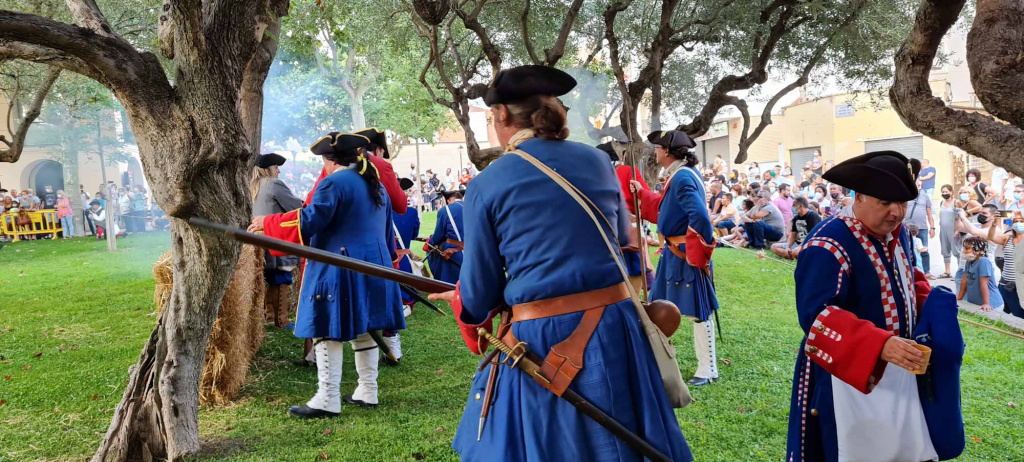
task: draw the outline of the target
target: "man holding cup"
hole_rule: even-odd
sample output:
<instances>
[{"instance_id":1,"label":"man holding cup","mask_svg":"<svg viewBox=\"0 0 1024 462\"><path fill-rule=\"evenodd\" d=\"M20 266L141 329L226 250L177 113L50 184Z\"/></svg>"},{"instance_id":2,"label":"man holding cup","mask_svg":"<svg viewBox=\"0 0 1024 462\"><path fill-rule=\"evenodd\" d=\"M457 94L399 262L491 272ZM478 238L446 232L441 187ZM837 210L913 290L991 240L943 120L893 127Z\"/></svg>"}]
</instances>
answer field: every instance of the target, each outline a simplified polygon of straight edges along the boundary
<instances>
[{"instance_id":1,"label":"man holding cup","mask_svg":"<svg viewBox=\"0 0 1024 462\"><path fill-rule=\"evenodd\" d=\"M949 438L941 422L933 422L926 413L928 395L919 391L917 376L928 370L931 349L914 341L921 308L931 289L923 273L915 269L912 245L902 224L907 212L906 203L919 195L915 184L922 165L894 151L868 153L842 162L824 174L825 180L856 191L855 204L821 223L807 236L795 271L797 312L800 324L806 335L799 352L794 377L786 461L840 460L845 461L926 461L939 459L940 438ZM956 305L944 292L935 298Z\"/></svg>"}]
</instances>

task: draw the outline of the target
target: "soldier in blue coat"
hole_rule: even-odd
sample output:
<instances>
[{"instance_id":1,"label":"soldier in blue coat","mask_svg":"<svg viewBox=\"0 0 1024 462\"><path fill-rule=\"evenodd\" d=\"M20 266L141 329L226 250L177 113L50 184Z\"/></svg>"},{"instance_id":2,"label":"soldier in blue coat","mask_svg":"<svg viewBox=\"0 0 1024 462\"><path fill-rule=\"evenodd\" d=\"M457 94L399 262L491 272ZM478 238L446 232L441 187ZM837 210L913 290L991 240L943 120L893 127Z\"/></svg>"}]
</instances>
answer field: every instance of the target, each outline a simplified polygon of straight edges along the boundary
<instances>
[{"instance_id":1,"label":"soldier in blue coat","mask_svg":"<svg viewBox=\"0 0 1024 462\"><path fill-rule=\"evenodd\" d=\"M378 353L376 344L366 332L379 329L399 330L405 327L399 288L396 283L309 260L303 275L295 331L297 337L314 339L318 374L318 391L306 405L290 407L289 413L304 418L339 416L342 400L363 406L374 406L378 403L377 378ZM395 258L394 237L389 200L372 164L358 149L369 141L361 135L332 133L318 140L310 149L323 156L327 175L315 189L309 206L289 213L255 217L249 230L262 231L269 236L290 240L296 232L301 244L380 265L390 265ZM342 342L349 341L355 351L355 363L358 376L358 386L353 394L342 397L340 391L343 351Z\"/></svg>"},{"instance_id":2,"label":"soldier in blue coat","mask_svg":"<svg viewBox=\"0 0 1024 462\"><path fill-rule=\"evenodd\" d=\"M631 302L626 282L600 233L582 207L544 173L518 155L506 154L482 171L470 184L465 202L466 248L465 267L455 292L432 297L451 299L468 347L480 354L474 326L490 326L494 313L511 308L510 326L499 329L498 336L513 336L542 358L572 334L590 331L589 340L577 341L572 348L581 348L582 367L568 386L675 461L686 462L693 458L672 408L649 342ZM463 460L514 461L642 461L641 455L519 370L489 363L476 375L453 444ZM624 244L628 223L623 197L607 155L592 147L567 141L566 111L557 97L571 90L576 81L560 70L541 66L525 66L499 72L484 101L490 105L498 138L505 147L523 150L558 172L589 198L616 229L604 230ZM491 405L488 417L480 423L483 403ZM493 369L495 376L494 387L487 387Z\"/></svg>"},{"instance_id":3,"label":"soldier in blue coat","mask_svg":"<svg viewBox=\"0 0 1024 462\"><path fill-rule=\"evenodd\" d=\"M459 279L463 257L464 242L463 227L463 192L459 190L443 192L446 203L437 213L435 231L424 246L424 251L429 252L427 260L435 279L455 284Z\"/></svg>"},{"instance_id":4,"label":"soldier in blue coat","mask_svg":"<svg viewBox=\"0 0 1024 462\"><path fill-rule=\"evenodd\" d=\"M955 317L955 298L947 291L930 292L924 273L914 268L913 249L902 223L908 202L919 195L915 183L921 164L893 151L873 152L844 161L825 173L824 179L857 191L854 205L817 225L806 239L795 270L797 315L804 335L794 373L786 461L930 461L955 457L963 447L963 429L959 411L959 366L964 348ZM916 339L933 347L930 366L918 348Z\"/></svg>"},{"instance_id":5,"label":"soldier in blue coat","mask_svg":"<svg viewBox=\"0 0 1024 462\"><path fill-rule=\"evenodd\" d=\"M697 158L689 151L696 143L684 132L671 130L651 133L647 138L654 144L658 163L665 168L669 179L661 195L644 188L639 182L631 181L631 188L641 197L641 213L644 219L658 223L658 231L664 236L665 249L659 261L651 291L650 300L669 300L678 306L682 315L694 321L694 347L698 362L698 367L689 383L694 386L706 385L719 379L716 356L714 324L711 318L712 312L719 308L713 282L713 270L711 256L714 246L714 231L705 203L705 191L701 174L696 170Z\"/></svg>"},{"instance_id":6,"label":"soldier in blue coat","mask_svg":"<svg viewBox=\"0 0 1024 462\"><path fill-rule=\"evenodd\" d=\"M419 271L413 271L413 254L409 249L413 240L418 237L420 226L420 218L416 207L408 207L405 213L393 213L393 229L395 234L396 254L398 259L394 266L398 269L412 274L421 275ZM394 355L399 361L403 356L401 348L400 336L398 332L390 331L383 331L382 335ZM404 316L408 317L415 302L410 293L405 288L401 289L404 311ZM402 190L410 193L413 186L413 181L407 178L401 178L399 182ZM415 261L417 265L422 264Z\"/></svg>"}]
</instances>

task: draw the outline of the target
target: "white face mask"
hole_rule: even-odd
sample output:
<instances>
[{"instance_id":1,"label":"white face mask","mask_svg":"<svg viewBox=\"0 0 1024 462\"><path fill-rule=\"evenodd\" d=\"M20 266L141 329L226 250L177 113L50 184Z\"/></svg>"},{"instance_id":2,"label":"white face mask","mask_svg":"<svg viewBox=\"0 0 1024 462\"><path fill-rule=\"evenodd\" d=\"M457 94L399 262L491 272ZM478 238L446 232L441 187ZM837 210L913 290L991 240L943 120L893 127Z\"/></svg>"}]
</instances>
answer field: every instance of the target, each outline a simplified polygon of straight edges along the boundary
<instances>
[{"instance_id":1,"label":"white face mask","mask_svg":"<svg viewBox=\"0 0 1024 462\"><path fill-rule=\"evenodd\" d=\"M977 255L973 254L964 254L963 256L966 261L973 261L977 260Z\"/></svg>"}]
</instances>

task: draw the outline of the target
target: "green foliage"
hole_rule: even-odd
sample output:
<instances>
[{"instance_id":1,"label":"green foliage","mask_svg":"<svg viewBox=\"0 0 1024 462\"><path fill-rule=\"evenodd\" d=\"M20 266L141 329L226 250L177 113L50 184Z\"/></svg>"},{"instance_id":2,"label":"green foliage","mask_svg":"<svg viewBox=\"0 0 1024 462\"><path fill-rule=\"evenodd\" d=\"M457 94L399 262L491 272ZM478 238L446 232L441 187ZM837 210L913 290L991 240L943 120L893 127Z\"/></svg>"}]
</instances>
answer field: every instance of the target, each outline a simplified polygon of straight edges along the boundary
<instances>
[{"instance_id":1,"label":"green foliage","mask_svg":"<svg viewBox=\"0 0 1024 462\"><path fill-rule=\"evenodd\" d=\"M87 238L7 244L0 252L0 378L0 460L79 460L94 451L124 390L128 367L134 363L155 322L151 266L171 242L168 233L145 233L118 240L118 252L107 252L104 242ZM319 460L321 451L332 460L459 460L450 447L468 393L470 380L479 359L468 352L451 317L440 317L424 307L416 307L401 338L406 356L398 368L380 368L381 406L372 411L344 406L341 419L301 421L285 414L289 405L304 403L316 390L315 370L290 364L301 352L302 342L287 331L270 328L239 397L230 406L201 408L199 422L205 461ZM717 343L722 380L711 386L692 390L697 402L676 413L697 461L777 461L783 459L794 358L802 335L795 316L793 276L790 268L733 249L720 249L715 255L724 339ZM1024 423L1020 408L1008 404L1024 402L1019 381L1024 374L1020 340L970 325L962 325L967 346L962 375L964 417L968 433L980 442L969 442L962 460L1024 460L1024 450L1013 431ZM673 338L685 376L695 370L691 327L685 322ZM355 372L347 351L341 388L347 393L355 386ZM437 214L423 214L421 236L431 233Z\"/></svg>"}]
</instances>

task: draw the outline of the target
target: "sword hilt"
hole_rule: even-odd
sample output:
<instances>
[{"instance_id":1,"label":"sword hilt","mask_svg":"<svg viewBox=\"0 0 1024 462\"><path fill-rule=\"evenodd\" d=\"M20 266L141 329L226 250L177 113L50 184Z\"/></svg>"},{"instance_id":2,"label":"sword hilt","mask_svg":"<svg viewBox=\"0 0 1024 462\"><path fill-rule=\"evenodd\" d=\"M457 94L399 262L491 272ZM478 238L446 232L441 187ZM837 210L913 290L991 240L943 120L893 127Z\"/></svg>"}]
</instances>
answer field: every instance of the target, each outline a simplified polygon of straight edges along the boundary
<instances>
[{"instance_id":1,"label":"sword hilt","mask_svg":"<svg viewBox=\"0 0 1024 462\"><path fill-rule=\"evenodd\" d=\"M538 362L528 357L529 353L526 347L527 343L519 341L516 345L511 347L506 344L483 328L478 328L477 333L497 349L506 355L506 360L502 362L511 368L519 368L525 371L535 379L550 386L552 382L541 374Z\"/></svg>"}]
</instances>

